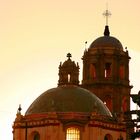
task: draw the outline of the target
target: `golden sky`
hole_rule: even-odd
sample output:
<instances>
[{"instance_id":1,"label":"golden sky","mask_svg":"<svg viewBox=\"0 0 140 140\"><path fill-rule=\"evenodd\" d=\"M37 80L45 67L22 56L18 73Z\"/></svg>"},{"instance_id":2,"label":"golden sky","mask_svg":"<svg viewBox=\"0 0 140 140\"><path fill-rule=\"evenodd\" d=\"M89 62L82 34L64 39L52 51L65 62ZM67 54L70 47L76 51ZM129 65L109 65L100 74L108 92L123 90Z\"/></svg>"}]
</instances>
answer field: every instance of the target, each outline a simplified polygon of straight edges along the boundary
<instances>
[{"instance_id":1,"label":"golden sky","mask_svg":"<svg viewBox=\"0 0 140 140\"><path fill-rule=\"evenodd\" d=\"M127 46L129 52L131 57L130 68L130 84L134 85L133 93L137 93L139 89L140 69L140 4L140 0L88 0L16 0L0 0L0 73L0 100L1 98L0 107L0 139L11 140L12 138L12 123L14 120L19 103L23 108L22 112L23 114L34 99L47 89L57 86L58 76L58 68L60 61L65 61L67 52L72 53L72 59L82 64L81 58L85 48L84 41L88 42L87 48L94 39L103 35L105 23L105 18L101 15L106 9L106 2L108 2L108 7L112 14L112 15L109 19L109 24L111 35L114 36L120 40L125 48Z\"/></svg>"}]
</instances>

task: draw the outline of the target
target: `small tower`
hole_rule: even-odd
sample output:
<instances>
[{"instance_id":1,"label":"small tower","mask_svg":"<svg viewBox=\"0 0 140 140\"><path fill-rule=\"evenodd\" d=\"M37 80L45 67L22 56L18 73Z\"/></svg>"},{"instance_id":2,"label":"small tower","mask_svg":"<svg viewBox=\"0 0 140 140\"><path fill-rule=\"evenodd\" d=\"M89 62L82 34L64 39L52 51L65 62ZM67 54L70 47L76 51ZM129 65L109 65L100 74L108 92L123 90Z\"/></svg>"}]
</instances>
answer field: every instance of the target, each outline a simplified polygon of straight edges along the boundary
<instances>
[{"instance_id":1,"label":"small tower","mask_svg":"<svg viewBox=\"0 0 140 140\"><path fill-rule=\"evenodd\" d=\"M63 85L78 85L79 83L79 67L78 62L76 65L75 62L71 60L71 56L72 57L70 53L67 54L68 59L62 64L63 63L60 63L59 68L59 75L58 86Z\"/></svg>"}]
</instances>

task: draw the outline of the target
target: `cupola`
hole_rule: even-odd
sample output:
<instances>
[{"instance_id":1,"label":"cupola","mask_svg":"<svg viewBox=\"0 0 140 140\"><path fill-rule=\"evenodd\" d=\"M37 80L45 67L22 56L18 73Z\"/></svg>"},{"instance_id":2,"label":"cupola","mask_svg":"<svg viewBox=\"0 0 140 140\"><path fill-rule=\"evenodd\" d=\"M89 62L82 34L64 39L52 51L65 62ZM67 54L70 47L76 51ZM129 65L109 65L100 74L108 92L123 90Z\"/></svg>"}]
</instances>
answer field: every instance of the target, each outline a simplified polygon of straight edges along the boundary
<instances>
[{"instance_id":1,"label":"cupola","mask_svg":"<svg viewBox=\"0 0 140 140\"><path fill-rule=\"evenodd\" d=\"M72 56L69 52L67 55L68 59L63 63L60 62L59 69L59 75L58 86L63 85L78 85L79 83L79 66L77 62L77 64L73 61L71 59Z\"/></svg>"}]
</instances>

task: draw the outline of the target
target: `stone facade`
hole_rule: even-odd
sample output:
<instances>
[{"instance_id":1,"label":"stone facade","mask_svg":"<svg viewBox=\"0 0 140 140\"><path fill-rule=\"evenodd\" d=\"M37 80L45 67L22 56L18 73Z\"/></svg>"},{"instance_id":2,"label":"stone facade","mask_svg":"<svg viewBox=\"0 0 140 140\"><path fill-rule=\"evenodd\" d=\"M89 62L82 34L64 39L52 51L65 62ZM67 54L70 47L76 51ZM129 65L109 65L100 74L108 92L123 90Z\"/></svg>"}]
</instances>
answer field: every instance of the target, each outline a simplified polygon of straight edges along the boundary
<instances>
[{"instance_id":1,"label":"stone facade","mask_svg":"<svg viewBox=\"0 0 140 140\"><path fill-rule=\"evenodd\" d=\"M50 113L42 114L34 115L34 114L26 116L22 116L21 114L18 114L13 127L14 129L13 133L14 135L14 140L65 140L91 140L95 139L96 140L101 139L108 140L119 139L121 138L126 139L126 129L125 125L122 121L118 120L116 121L111 117L103 116L93 113L94 114L84 113L58 113L52 112ZM73 139L67 138L67 130L70 128L77 128L79 131L79 139L77 138Z\"/></svg>"}]
</instances>

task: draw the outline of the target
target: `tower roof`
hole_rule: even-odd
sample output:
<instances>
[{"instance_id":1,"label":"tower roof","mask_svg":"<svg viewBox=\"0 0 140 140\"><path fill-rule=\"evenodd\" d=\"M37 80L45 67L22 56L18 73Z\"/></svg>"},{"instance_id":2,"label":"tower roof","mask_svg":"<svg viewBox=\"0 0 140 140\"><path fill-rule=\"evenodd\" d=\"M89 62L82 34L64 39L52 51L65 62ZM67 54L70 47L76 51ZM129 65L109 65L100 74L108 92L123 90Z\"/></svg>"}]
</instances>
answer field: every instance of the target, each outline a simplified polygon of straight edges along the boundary
<instances>
[{"instance_id":1,"label":"tower roof","mask_svg":"<svg viewBox=\"0 0 140 140\"><path fill-rule=\"evenodd\" d=\"M72 55L69 53L67 55L68 59L62 64L62 67L76 67L76 66L75 62L71 60Z\"/></svg>"},{"instance_id":2,"label":"tower roof","mask_svg":"<svg viewBox=\"0 0 140 140\"><path fill-rule=\"evenodd\" d=\"M93 41L90 46L90 49L94 48L101 49L112 49L123 50L123 47L121 43L117 38L110 36L109 26L105 26L104 35L105 36L102 36Z\"/></svg>"}]
</instances>

